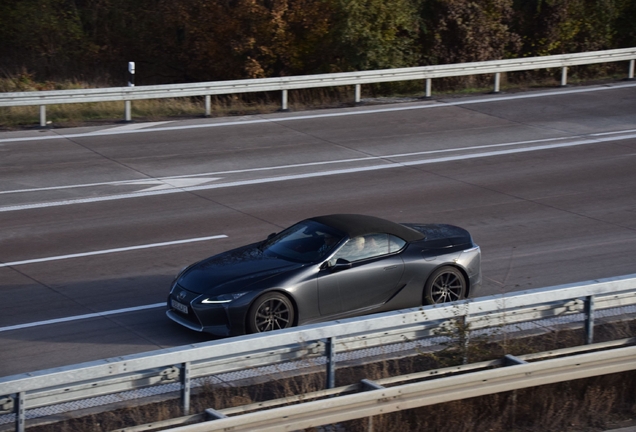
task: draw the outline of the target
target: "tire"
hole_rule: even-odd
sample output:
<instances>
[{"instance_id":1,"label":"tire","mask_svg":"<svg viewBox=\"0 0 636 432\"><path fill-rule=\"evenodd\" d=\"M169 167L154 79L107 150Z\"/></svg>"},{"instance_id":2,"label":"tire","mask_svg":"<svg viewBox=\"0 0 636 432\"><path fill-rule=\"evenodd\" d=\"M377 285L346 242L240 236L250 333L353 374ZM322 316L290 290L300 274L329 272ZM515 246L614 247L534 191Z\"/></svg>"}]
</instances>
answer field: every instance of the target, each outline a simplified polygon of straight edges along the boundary
<instances>
[{"instance_id":1,"label":"tire","mask_svg":"<svg viewBox=\"0 0 636 432\"><path fill-rule=\"evenodd\" d=\"M249 309L247 317L247 329L249 333L256 333L288 328L294 325L295 312L291 301L284 295L280 293L274 292L265 294L256 299Z\"/></svg>"},{"instance_id":2,"label":"tire","mask_svg":"<svg viewBox=\"0 0 636 432\"><path fill-rule=\"evenodd\" d=\"M445 266L440 268L433 272L427 281L424 288L424 304L437 304L450 302L466 298L467 288L466 280L462 272L457 268L449 266Z\"/></svg>"}]
</instances>

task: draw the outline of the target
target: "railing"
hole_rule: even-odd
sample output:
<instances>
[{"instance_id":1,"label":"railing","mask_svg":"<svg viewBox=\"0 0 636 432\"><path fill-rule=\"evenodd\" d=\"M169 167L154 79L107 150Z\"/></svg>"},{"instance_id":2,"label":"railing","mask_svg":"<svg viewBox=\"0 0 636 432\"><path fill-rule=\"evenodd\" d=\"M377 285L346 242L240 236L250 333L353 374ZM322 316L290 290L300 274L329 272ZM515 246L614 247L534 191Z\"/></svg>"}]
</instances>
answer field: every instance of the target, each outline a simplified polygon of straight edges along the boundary
<instances>
[{"instance_id":1,"label":"railing","mask_svg":"<svg viewBox=\"0 0 636 432\"><path fill-rule=\"evenodd\" d=\"M611 50L570 54L454 64L355 72L285 77L184 84L50 91L0 93L0 107L40 105L40 124L43 128L46 124L46 105L56 104L125 101L125 121L131 121L131 101L147 99L205 96L205 115L210 116L212 95L275 91L282 91L281 108L286 111L288 104L288 90L355 85L355 103L361 102L361 85L388 82L415 80L426 80L426 97L431 97L432 79L446 77L452 77L483 74L494 74L494 92L500 92L500 73L551 68L562 68L561 85L566 86L568 67L582 65L624 61L629 61L627 79L634 79L636 48L626 48Z\"/></svg>"},{"instance_id":2,"label":"railing","mask_svg":"<svg viewBox=\"0 0 636 432\"><path fill-rule=\"evenodd\" d=\"M373 416L410 409L501 392L608 374L624 372L636 369L636 345L636 337L613 342L535 354L514 356L508 355L500 359L374 380L363 379L357 384L259 403L218 410L210 408L198 414L129 427L113 432L135 432L158 430L177 430L181 432L222 432L230 430L234 432L275 432L283 430L298 430L364 418L369 418L369 431L373 431Z\"/></svg>"},{"instance_id":3,"label":"railing","mask_svg":"<svg viewBox=\"0 0 636 432\"><path fill-rule=\"evenodd\" d=\"M436 305L284 330L275 332L246 336L97 361L71 366L0 378L0 414L15 414L16 431L25 431L26 410L161 384L175 383L180 388L183 413L188 415L190 408L190 395L194 380L219 374L298 360L324 359L327 388L334 388L337 355L366 348L381 347L411 341L439 339L439 329L457 320L461 320L474 332L502 332L508 326L555 318L576 320L580 315L585 329L585 342L589 344L593 342L595 320L603 310L636 305L636 275L620 277L468 300L450 304Z\"/></svg>"}]
</instances>

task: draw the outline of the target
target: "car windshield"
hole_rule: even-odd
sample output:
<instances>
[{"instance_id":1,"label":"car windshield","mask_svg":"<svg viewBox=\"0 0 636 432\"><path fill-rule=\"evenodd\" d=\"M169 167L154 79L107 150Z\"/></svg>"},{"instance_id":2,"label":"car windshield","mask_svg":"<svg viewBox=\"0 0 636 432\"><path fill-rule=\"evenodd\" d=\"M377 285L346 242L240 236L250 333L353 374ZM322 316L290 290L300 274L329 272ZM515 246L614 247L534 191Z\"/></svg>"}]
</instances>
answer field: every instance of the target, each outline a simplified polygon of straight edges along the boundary
<instances>
[{"instance_id":1,"label":"car windshield","mask_svg":"<svg viewBox=\"0 0 636 432\"><path fill-rule=\"evenodd\" d=\"M260 247L265 255L274 256L295 261L306 262L317 262L326 258L343 239L345 235L338 231L319 223L312 221L303 221L279 233L273 237L265 241Z\"/></svg>"}]
</instances>

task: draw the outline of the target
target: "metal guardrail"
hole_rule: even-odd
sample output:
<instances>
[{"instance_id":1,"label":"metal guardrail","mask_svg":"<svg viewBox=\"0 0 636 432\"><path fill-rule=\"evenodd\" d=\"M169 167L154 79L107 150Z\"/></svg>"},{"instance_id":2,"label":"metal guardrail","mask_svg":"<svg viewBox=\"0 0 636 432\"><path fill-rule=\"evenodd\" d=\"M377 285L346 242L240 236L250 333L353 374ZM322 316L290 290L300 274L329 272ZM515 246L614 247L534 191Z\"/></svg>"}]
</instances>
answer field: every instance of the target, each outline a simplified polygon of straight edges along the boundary
<instances>
[{"instance_id":1,"label":"metal guardrail","mask_svg":"<svg viewBox=\"0 0 636 432\"><path fill-rule=\"evenodd\" d=\"M529 355L514 356L508 355L502 359L411 374L372 381L364 379L358 384L335 389L315 392L273 401L220 410L208 409L203 413L184 417L121 429L113 432L134 432L160 429L184 432L212 432L216 431L251 432L270 432L286 430L299 430L368 417L372 426L372 416L490 394L627 371L636 369L636 346L624 346L635 343L635 339L625 339L616 343L612 349L587 353L574 353L569 349ZM589 351L606 349L608 344L587 345ZM543 360L528 363L539 358Z\"/></svg>"},{"instance_id":2,"label":"metal guardrail","mask_svg":"<svg viewBox=\"0 0 636 432\"><path fill-rule=\"evenodd\" d=\"M553 317L565 317L585 313L586 343L593 343L594 320L598 310L636 305L636 274L627 276L474 299L448 304L436 305L278 331L209 342L102 360L76 365L0 378L0 413L15 413L16 431L25 430L26 410L123 391L144 388L156 384L179 383L183 411L186 415L190 409L190 396L193 379L234 371L302 359L326 358L327 388L335 387L336 354L377 346L430 337L450 321L461 320L473 331L491 330L496 332L504 326Z\"/></svg>"},{"instance_id":3,"label":"metal guardrail","mask_svg":"<svg viewBox=\"0 0 636 432\"><path fill-rule=\"evenodd\" d=\"M431 97L431 80L436 78L486 74L494 74L494 92L500 92L500 73L550 68L562 68L561 85L567 85L567 69L572 66L623 61L629 61L628 79L633 79L636 57L636 47L630 48L580 53L444 65L313 75L211 82L184 84L49 91L0 93L0 107L40 105L40 126L46 126L46 105L56 104L125 101L125 121L131 121L131 101L147 99L205 96L205 115L209 117L211 109L211 95L218 95L257 92L282 91L282 109L287 110L288 90L355 85L355 103L361 102L361 85L368 84L414 80L426 80L426 96Z\"/></svg>"}]
</instances>

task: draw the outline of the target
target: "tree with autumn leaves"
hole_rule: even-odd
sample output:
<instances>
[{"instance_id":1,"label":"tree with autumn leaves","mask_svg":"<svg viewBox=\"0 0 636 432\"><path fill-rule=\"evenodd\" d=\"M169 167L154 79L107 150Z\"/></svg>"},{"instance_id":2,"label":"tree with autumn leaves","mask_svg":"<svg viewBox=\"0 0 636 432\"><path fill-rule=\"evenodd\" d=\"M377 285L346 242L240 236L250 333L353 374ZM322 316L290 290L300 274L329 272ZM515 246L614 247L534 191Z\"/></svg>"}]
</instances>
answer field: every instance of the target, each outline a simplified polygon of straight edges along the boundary
<instances>
[{"instance_id":1,"label":"tree with autumn leaves","mask_svg":"<svg viewBox=\"0 0 636 432\"><path fill-rule=\"evenodd\" d=\"M125 81L125 66L129 60L137 63L138 83L147 84L270 77L441 64L577 52L636 46L636 3L632 0L135 0L11 0L0 3L0 69L6 76L26 70L42 79L100 79L116 83Z\"/></svg>"}]
</instances>

